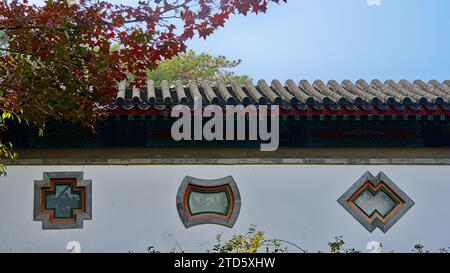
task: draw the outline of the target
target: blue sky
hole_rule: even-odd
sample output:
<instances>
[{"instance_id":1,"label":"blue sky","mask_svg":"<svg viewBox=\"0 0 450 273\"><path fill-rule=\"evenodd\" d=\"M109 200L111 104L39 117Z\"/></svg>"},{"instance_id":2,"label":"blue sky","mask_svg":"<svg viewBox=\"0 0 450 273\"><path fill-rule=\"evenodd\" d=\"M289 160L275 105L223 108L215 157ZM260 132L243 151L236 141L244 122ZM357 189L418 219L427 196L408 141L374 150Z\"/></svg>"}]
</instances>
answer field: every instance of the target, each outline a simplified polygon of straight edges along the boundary
<instances>
[{"instance_id":1,"label":"blue sky","mask_svg":"<svg viewBox=\"0 0 450 273\"><path fill-rule=\"evenodd\" d=\"M291 78L297 80L304 78L310 80L320 79L324 80L335 79L339 81L346 79L355 80L361 78L368 80L375 78L382 80L390 78L395 80L406 79L441 80L450 79L450 30L450 0L288 0L288 4L272 4L265 15L233 16L225 27L217 31L206 40L194 39L187 44L195 51L225 56L236 59L242 59L242 63L235 71L240 74L246 74L255 79L271 80L275 78L284 80ZM135 0L120 1L116 0L111 2L133 3ZM370 2L378 5L369 5Z\"/></svg>"},{"instance_id":2,"label":"blue sky","mask_svg":"<svg viewBox=\"0 0 450 273\"><path fill-rule=\"evenodd\" d=\"M242 17L232 17L228 24L206 40L195 39L189 43L190 48L216 55L220 54L232 58L240 58L244 62L235 70L239 73L247 74L256 79L303 79L314 80L319 78L324 80L333 79L340 81L344 79L369 79L378 78L382 80L390 78L395 80L406 79L441 80L450 78L450 30L450 0L382 0L380 6L370 6L367 0L288 0L288 4L280 5L273 4L265 15Z\"/></svg>"}]
</instances>

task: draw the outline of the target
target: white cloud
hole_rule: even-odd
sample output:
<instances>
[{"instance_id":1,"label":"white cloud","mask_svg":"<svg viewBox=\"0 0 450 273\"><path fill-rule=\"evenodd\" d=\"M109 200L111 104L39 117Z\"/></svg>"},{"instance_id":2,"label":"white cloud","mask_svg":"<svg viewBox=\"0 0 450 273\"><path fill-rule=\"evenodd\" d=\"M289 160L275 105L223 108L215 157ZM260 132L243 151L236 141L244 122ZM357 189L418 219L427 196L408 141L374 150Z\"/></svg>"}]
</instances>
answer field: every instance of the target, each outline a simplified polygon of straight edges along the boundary
<instances>
[{"instance_id":1,"label":"white cloud","mask_svg":"<svg viewBox=\"0 0 450 273\"><path fill-rule=\"evenodd\" d=\"M371 6L381 6L382 2L382 0L366 0L368 5Z\"/></svg>"}]
</instances>

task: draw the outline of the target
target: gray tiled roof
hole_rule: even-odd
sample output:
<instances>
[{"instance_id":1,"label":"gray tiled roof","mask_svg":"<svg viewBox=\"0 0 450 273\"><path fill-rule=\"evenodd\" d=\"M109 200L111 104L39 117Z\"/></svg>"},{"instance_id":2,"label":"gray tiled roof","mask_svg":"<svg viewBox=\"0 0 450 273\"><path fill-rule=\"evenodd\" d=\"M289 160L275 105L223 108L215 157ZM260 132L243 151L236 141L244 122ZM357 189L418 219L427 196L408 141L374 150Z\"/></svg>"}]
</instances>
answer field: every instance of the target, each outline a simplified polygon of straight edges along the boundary
<instances>
[{"instance_id":1,"label":"gray tiled roof","mask_svg":"<svg viewBox=\"0 0 450 273\"><path fill-rule=\"evenodd\" d=\"M194 97L202 97L203 105L214 104L222 105L253 104L259 105L270 104L277 104L286 109L294 107L300 110L304 110L309 108L320 109L328 108L334 110L343 108L349 110L363 109L368 110L375 108L383 110L392 108L399 110L407 108L418 110L424 107L430 110L442 109L450 111L450 80L439 82L434 80L427 82L419 80L412 82L404 80L397 82L390 80L383 82L375 79L369 83L363 80L352 82L346 79L341 83L331 80L326 83L318 79L312 83L305 80L298 81L288 80L283 84L277 80L273 80L270 84L263 80L259 80L256 85L250 82L246 82L242 85L236 82L226 85L223 81L211 82L206 80L202 81L190 80L187 85L180 81L175 81L171 84L167 81L162 81L159 88L155 88L154 82L149 80L147 86L141 89L126 87L124 82L119 84L117 98L110 108L115 109L119 107L130 109L137 107L143 110L153 107L161 109L167 106L182 104L192 106Z\"/></svg>"}]
</instances>

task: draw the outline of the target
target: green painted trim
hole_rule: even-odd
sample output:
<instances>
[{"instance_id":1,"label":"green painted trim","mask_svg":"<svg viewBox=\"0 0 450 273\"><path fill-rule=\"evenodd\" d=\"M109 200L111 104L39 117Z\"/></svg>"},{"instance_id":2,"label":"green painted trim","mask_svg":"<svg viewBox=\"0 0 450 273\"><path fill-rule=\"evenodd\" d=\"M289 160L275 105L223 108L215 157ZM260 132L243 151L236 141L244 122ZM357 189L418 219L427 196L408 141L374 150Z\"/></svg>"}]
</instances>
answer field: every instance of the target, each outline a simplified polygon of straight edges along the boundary
<instances>
[{"instance_id":1,"label":"green painted trim","mask_svg":"<svg viewBox=\"0 0 450 273\"><path fill-rule=\"evenodd\" d=\"M224 216L226 216L229 214L231 203L229 193L226 189L220 190L200 190L194 189L196 190L191 189L188 194L187 199L187 205L190 215L194 216L204 214L216 214ZM218 193L225 192L227 200L227 207L225 213L222 213L214 211L204 211L197 213L192 213L191 208L189 203L190 197L192 192L203 193L203 194Z\"/></svg>"},{"instance_id":2,"label":"green painted trim","mask_svg":"<svg viewBox=\"0 0 450 273\"><path fill-rule=\"evenodd\" d=\"M376 213L379 215L381 215L383 219L397 207L400 203L396 198L382 187L377 191L375 192L370 186L366 186L366 188L357 195L352 201L353 204L369 218L370 218ZM390 210L383 215L376 209L369 215L359 206L354 202L366 191L368 190L375 196L378 192L382 191L396 204Z\"/></svg>"}]
</instances>

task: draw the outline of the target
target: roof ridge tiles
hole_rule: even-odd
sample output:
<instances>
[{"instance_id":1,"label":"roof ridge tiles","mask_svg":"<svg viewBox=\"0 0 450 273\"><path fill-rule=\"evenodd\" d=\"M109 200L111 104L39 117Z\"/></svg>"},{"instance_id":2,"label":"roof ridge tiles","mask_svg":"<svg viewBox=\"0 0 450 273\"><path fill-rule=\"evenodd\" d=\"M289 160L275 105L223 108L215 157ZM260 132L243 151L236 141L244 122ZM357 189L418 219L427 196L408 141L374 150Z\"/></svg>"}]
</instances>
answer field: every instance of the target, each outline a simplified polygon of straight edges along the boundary
<instances>
[{"instance_id":1,"label":"roof ridge tiles","mask_svg":"<svg viewBox=\"0 0 450 273\"><path fill-rule=\"evenodd\" d=\"M227 105L234 105L236 101L234 97L231 95L222 79L219 79L216 84L220 94Z\"/></svg>"},{"instance_id":2,"label":"roof ridge tiles","mask_svg":"<svg viewBox=\"0 0 450 273\"><path fill-rule=\"evenodd\" d=\"M157 101L156 97L154 81L152 80L148 80L147 83L147 102L151 104L155 104Z\"/></svg>"},{"instance_id":3,"label":"roof ridge tiles","mask_svg":"<svg viewBox=\"0 0 450 273\"><path fill-rule=\"evenodd\" d=\"M450 87L445 84L440 83L435 80L431 80L430 83L449 96L450 96Z\"/></svg>"},{"instance_id":4,"label":"roof ridge tiles","mask_svg":"<svg viewBox=\"0 0 450 273\"><path fill-rule=\"evenodd\" d=\"M404 79L403 79L399 82L402 87L416 95L420 103L425 104L429 102L434 103L436 102L436 99L428 93L425 92L421 90L419 86L415 84L411 84L411 83Z\"/></svg>"},{"instance_id":5,"label":"roof ridge tiles","mask_svg":"<svg viewBox=\"0 0 450 273\"><path fill-rule=\"evenodd\" d=\"M344 89L342 85L338 83L334 80L329 80L327 84L328 87L335 92L350 101L354 101L358 99L358 96Z\"/></svg>"},{"instance_id":6,"label":"roof ridge tiles","mask_svg":"<svg viewBox=\"0 0 450 273\"><path fill-rule=\"evenodd\" d=\"M202 82L202 86L204 90L208 101L212 104L219 104L220 101L218 97L214 91L211 84L208 80L203 80Z\"/></svg>"},{"instance_id":7,"label":"roof ridge tiles","mask_svg":"<svg viewBox=\"0 0 450 273\"><path fill-rule=\"evenodd\" d=\"M311 96L316 100L321 103L324 104L330 101L330 98L321 93L317 90L306 80L301 80L299 84L307 94Z\"/></svg>"},{"instance_id":8,"label":"roof ridge tiles","mask_svg":"<svg viewBox=\"0 0 450 273\"><path fill-rule=\"evenodd\" d=\"M272 104L280 105L282 102L282 101L281 97L274 92L272 90L262 78L258 83L257 83L263 93L269 100Z\"/></svg>"},{"instance_id":9,"label":"roof ridge tiles","mask_svg":"<svg viewBox=\"0 0 450 273\"><path fill-rule=\"evenodd\" d=\"M277 92L284 100L289 102L291 105L296 106L298 105L298 99L286 90L278 80L273 80L271 84L272 86Z\"/></svg>"},{"instance_id":10,"label":"roof ridge tiles","mask_svg":"<svg viewBox=\"0 0 450 273\"><path fill-rule=\"evenodd\" d=\"M308 105L313 105L315 101L313 100L315 99L310 96L309 96L297 85L295 83L292 79L288 79L285 84L288 90L295 95L296 98L302 103Z\"/></svg>"},{"instance_id":11,"label":"roof ridge tiles","mask_svg":"<svg viewBox=\"0 0 450 273\"><path fill-rule=\"evenodd\" d=\"M358 109L369 110L375 107L382 111L392 108L399 111L406 107L412 110L419 110L422 106L431 111L441 109L447 112L450 108L450 80L440 82L433 80L426 83L420 80L416 80L412 82L403 79L398 82L388 79L383 83L377 79L372 80L370 84L363 80L351 81L347 79L339 83L335 80L329 80L326 85L322 80L317 80L310 84L305 78L297 84L290 78L283 84L277 78L271 81L270 86L263 80L259 80L255 86L249 79L240 83L234 80L227 84L221 79L214 81L204 80L198 81L194 79L188 81L179 79L172 82L173 85L169 85L169 81L163 80L158 84L149 79L145 87L127 86L125 81L119 82L117 86L117 94L114 102L111 107L114 108L119 106L126 110L136 107L143 110L153 107L160 109L169 106L180 104L192 106L196 97L201 98L204 104L231 105L242 104L246 106L253 102L260 106L269 103L279 105L286 109L296 108L301 111L311 108L317 110L328 109L335 111L343 107L350 111Z\"/></svg>"},{"instance_id":12,"label":"roof ridge tiles","mask_svg":"<svg viewBox=\"0 0 450 273\"><path fill-rule=\"evenodd\" d=\"M403 95L404 97L404 102L408 103L408 104L412 103L411 97L416 100L419 100L420 98L421 97L416 94L411 92L406 89L403 88L403 87L392 80L386 80L385 83L387 86L392 88L398 93Z\"/></svg>"},{"instance_id":13,"label":"roof ridge tiles","mask_svg":"<svg viewBox=\"0 0 450 273\"><path fill-rule=\"evenodd\" d=\"M185 92L184 88L184 84L183 84L182 80L176 80L175 83L175 88L177 96L178 102L181 104L186 104L188 103L188 99Z\"/></svg>"},{"instance_id":14,"label":"roof ridge tiles","mask_svg":"<svg viewBox=\"0 0 450 273\"><path fill-rule=\"evenodd\" d=\"M430 83L426 83L421 80L415 80L414 83L418 85L422 90L426 90L430 93L432 93L437 96L441 96L443 98L448 101L450 101L450 96L436 87L432 84Z\"/></svg>"},{"instance_id":15,"label":"roof ridge tiles","mask_svg":"<svg viewBox=\"0 0 450 273\"><path fill-rule=\"evenodd\" d=\"M329 97L333 98L336 103L341 104L345 104L347 101L348 100L344 97L333 91L326 85L324 83L322 80L316 80L315 82L314 80L313 87L315 87L320 92Z\"/></svg>"},{"instance_id":16,"label":"roof ridge tiles","mask_svg":"<svg viewBox=\"0 0 450 273\"><path fill-rule=\"evenodd\" d=\"M390 103L390 101L391 101L395 102L395 98L392 97L386 94L385 94L378 90L373 88L371 85L364 80L361 79L357 81L356 84L357 87L361 86L361 90L363 90L379 98L385 103Z\"/></svg>"},{"instance_id":17,"label":"roof ridge tiles","mask_svg":"<svg viewBox=\"0 0 450 273\"><path fill-rule=\"evenodd\" d=\"M188 82L188 86L189 88L190 94L194 102L197 99L201 99L203 103L204 99L199 90L198 85L196 80L191 80Z\"/></svg>"},{"instance_id":18,"label":"roof ridge tiles","mask_svg":"<svg viewBox=\"0 0 450 273\"><path fill-rule=\"evenodd\" d=\"M141 102L140 91L140 89L135 86L133 86L132 89L132 100L133 104L137 105L138 104Z\"/></svg>"},{"instance_id":19,"label":"roof ridge tiles","mask_svg":"<svg viewBox=\"0 0 450 273\"><path fill-rule=\"evenodd\" d=\"M382 82L377 79L373 79L370 85L375 88L376 88L381 92L395 99L395 103L400 102L400 103L404 103L405 102L405 98L407 98L408 97L403 94L400 94L391 90L387 84L380 83ZM393 103L389 101L389 103L390 103L392 104Z\"/></svg>"},{"instance_id":20,"label":"roof ridge tiles","mask_svg":"<svg viewBox=\"0 0 450 273\"><path fill-rule=\"evenodd\" d=\"M125 100L126 87L126 83L127 82L123 81L118 84L118 92L116 98L116 100L117 104L122 105L124 104Z\"/></svg>"},{"instance_id":21,"label":"roof ridge tiles","mask_svg":"<svg viewBox=\"0 0 450 273\"><path fill-rule=\"evenodd\" d=\"M163 80L162 82L161 80L161 84L162 98L164 103L169 105L172 104L172 97L171 97L169 84L167 80Z\"/></svg>"},{"instance_id":22,"label":"roof ridge tiles","mask_svg":"<svg viewBox=\"0 0 450 273\"><path fill-rule=\"evenodd\" d=\"M246 79L244 83L251 97L259 104L267 104L267 100L256 88L251 81L247 80Z\"/></svg>"},{"instance_id":23,"label":"roof ridge tiles","mask_svg":"<svg viewBox=\"0 0 450 273\"><path fill-rule=\"evenodd\" d=\"M345 79L342 83L343 88L350 92L354 94L358 97L355 102L359 103L358 101L359 99L363 100L372 104L377 104L381 103L381 100L374 94L362 91L358 86L354 84L349 80Z\"/></svg>"},{"instance_id":24,"label":"roof ridge tiles","mask_svg":"<svg viewBox=\"0 0 450 273\"><path fill-rule=\"evenodd\" d=\"M243 91L242 87L237 81L233 80L231 82L231 87L236 95L239 101L241 101L243 105L249 105L251 102L251 100L249 96Z\"/></svg>"}]
</instances>

